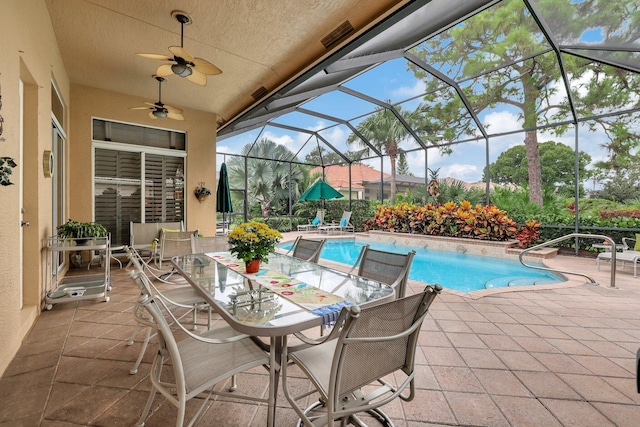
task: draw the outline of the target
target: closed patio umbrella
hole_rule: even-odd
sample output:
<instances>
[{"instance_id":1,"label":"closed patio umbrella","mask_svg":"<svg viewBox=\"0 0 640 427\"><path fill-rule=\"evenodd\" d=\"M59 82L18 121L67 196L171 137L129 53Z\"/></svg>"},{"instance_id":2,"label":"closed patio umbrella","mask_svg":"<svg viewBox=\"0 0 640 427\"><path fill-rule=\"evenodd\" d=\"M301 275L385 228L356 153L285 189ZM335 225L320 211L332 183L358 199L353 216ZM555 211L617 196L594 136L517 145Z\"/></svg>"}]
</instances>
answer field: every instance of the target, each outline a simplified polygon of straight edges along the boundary
<instances>
[{"instance_id":1,"label":"closed patio umbrella","mask_svg":"<svg viewBox=\"0 0 640 427\"><path fill-rule=\"evenodd\" d=\"M331 199L344 197L340 192L335 189L323 180L319 179L301 195L299 200L304 201L311 201Z\"/></svg>"},{"instance_id":2,"label":"closed patio umbrella","mask_svg":"<svg viewBox=\"0 0 640 427\"><path fill-rule=\"evenodd\" d=\"M218 183L216 197L217 197L216 204L216 208L217 212L223 213L223 225L222 230L224 235L225 224L226 222L226 213L233 212L233 208L231 199L230 190L227 171L226 164L222 162Z\"/></svg>"}]
</instances>

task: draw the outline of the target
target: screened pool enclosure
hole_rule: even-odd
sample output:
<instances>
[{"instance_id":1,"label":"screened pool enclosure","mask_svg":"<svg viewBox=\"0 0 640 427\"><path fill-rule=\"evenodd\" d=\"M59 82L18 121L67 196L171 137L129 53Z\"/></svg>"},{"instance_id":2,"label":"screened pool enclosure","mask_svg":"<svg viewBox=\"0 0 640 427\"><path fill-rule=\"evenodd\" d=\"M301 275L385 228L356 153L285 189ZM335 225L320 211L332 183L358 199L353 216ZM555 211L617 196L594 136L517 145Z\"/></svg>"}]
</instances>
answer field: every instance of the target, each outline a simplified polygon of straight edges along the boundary
<instances>
[{"instance_id":1,"label":"screened pool enclosure","mask_svg":"<svg viewBox=\"0 0 640 427\"><path fill-rule=\"evenodd\" d=\"M237 216L290 216L295 213L294 204L313 179L308 177L312 167L323 173L329 165L340 164L348 169L348 204L354 203L352 167L360 162L379 171L380 179L367 182L379 186L379 200L393 200L401 183L413 182L414 198L429 201L427 186L432 178L481 188L486 204L495 188L524 189L532 203L541 205L546 194L564 194L573 197L576 213L583 198L611 195L611 189L625 182L632 189L630 199L638 198L639 97L640 2L627 0L613 2L582 0L437 0L411 2L284 86L258 100L253 107L218 129L218 164L227 163ZM574 229L581 228L577 214ZM250 207L259 203L260 212Z\"/></svg>"}]
</instances>

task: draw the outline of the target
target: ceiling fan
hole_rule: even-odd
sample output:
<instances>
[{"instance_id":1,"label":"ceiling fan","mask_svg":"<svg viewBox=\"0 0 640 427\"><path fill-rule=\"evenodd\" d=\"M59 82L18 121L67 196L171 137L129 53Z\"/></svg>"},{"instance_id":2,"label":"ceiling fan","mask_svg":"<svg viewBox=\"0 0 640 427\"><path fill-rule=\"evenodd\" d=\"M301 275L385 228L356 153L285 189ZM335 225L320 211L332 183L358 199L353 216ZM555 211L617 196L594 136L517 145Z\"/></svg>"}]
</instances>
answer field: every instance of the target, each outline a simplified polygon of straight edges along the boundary
<instances>
[{"instance_id":1,"label":"ceiling fan","mask_svg":"<svg viewBox=\"0 0 640 427\"><path fill-rule=\"evenodd\" d=\"M156 75L162 77L175 74L201 86L205 86L207 82L206 75L215 75L223 73L220 69L206 60L192 56L183 46L184 40L184 25L188 25L192 23L192 19L182 11L173 11L172 15L181 25L181 46L170 46L168 49L173 56L139 53L137 55L148 58L173 62L173 64L168 64L160 65L156 71Z\"/></svg>"},{"instance_id":2,"label":"ceiling fan","mask_svg":"<svg viewBox=\"0 0 640 427\"><path fill-rule=\"evenodd\" d=\"M144 102L147 106L135 107L131 107L130 109L138 110L143 109L151 110L149 113L149 117L152 119L164 118L168 118L176 120L184 120L181 109L162 103L161 96L161 86L163 81L165 81L165 78L160 76L154 75L153 77L157 80L159 85L158 92L158 102L154 103Z\"/></svg>"}]
</instances>

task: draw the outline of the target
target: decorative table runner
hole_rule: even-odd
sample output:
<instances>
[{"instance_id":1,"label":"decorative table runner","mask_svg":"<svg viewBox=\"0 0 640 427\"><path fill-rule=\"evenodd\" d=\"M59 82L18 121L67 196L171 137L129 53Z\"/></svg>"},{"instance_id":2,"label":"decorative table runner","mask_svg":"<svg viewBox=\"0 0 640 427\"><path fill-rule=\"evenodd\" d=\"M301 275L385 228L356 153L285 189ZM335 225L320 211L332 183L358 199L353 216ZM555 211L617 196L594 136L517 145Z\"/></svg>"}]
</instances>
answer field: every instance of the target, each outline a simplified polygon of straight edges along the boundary
<instances>
[{"instance_id":1,"label":"decorative table runner","mask_svg":"<svg viewBox=\"0 0 640 427\"><path fill-rule=\"evenodd\" d=\"M323 290L294 278L289 277L281 273L262 266L256 274L246 274L244 262L239 260L229 253L207 253L206 255L223 265L266 288L315 314L324 318L323 323L326 327L333 324L343 306L352 305L342 297Z\"/></svg>"}]
</instances>

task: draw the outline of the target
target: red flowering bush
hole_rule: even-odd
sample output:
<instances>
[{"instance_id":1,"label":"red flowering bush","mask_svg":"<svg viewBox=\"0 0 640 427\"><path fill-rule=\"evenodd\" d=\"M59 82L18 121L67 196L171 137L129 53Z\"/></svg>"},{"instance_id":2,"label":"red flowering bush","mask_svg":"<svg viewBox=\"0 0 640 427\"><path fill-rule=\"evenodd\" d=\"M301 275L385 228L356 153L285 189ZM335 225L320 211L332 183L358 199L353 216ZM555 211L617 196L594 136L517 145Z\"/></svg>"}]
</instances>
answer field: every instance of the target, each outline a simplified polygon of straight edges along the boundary
<instances>
[{"instance_id":1,"label":"red flowering bush","mask_svg":"<svg viewBox=\"0 0 640 427\"><path fill-rule=\"evenodd\" d=\"M524 248L532 247L539 242L540 238L540 230L539 232L540 224L535 220L529 220L525 222L525 225L519 228L516 235L516 239L519 241L518 246Z\"/></svg>"},{"instance_id":2,"label":"red flowering bush","mask_svg":"<svg viewBox=\"0 0 640 427\"><path fill-rule=\"evenodd\" d=\"M462 237L489 240L507 240L515 237L517 229L515 221L509 218L504 211L492 205L485 206L479 205L473 206L467 200L459 203L449 202L436 206L429 204L422 206L417 206L406 203L402 203L393 206L379 205L372 222L368 224L371 229L380 229L392 232L405 232L415 234L423 234L456 237Z\"/></svg>"}]
</instances>

